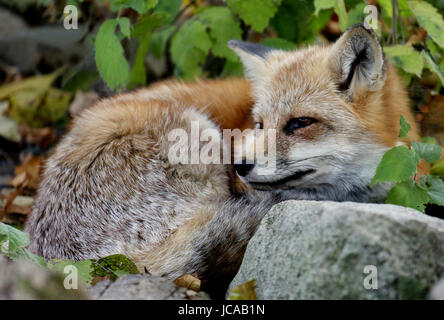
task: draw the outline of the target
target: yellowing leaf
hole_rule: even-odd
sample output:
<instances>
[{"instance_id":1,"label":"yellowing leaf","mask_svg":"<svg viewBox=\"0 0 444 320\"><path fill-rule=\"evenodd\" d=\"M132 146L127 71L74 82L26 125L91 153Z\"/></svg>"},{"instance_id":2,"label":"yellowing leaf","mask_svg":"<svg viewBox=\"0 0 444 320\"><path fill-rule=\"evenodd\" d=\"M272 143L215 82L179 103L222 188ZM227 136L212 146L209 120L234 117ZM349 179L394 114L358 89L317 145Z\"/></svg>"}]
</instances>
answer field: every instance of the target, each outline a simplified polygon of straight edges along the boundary
<instances>
[{"instance_id":1,"label":"yellowing leaf","mask_svg":"<svg viewBox=\"0 0 444 320\"><path fill-rule=\"evenodd\" d=\"M252 280L240 285L229 292L229 299L232 300L257 300L257 297L255 291L255 279Z\"/></svg>"},{"instance_id":2,"label":"yellowing leaf","mask_svg":"<svg viewBox=\"0 0 444 320\"><path fill-rule=\"evenodd\" d=\"M444 158L443 158L433 164L431 168L431 173L435 175L439 176L442 178L444 178Z\"/></svg>"},{"instance_id":3,"label":"yellowing leaf","mask_svg":"<svg viewBox=\"0 0 444 320\"><path fill-rule=\"evenodd\" d=\"M17 82L13 82L9 84L4 85L0 87L0 100L3 100L7 98L12 94L16 92L27 90L35 91L36 90L41 91L45 91L49 88L52 83L61 73L64 69L60 69L50 74L32 77Z\"/></svg>"}]
</instances>

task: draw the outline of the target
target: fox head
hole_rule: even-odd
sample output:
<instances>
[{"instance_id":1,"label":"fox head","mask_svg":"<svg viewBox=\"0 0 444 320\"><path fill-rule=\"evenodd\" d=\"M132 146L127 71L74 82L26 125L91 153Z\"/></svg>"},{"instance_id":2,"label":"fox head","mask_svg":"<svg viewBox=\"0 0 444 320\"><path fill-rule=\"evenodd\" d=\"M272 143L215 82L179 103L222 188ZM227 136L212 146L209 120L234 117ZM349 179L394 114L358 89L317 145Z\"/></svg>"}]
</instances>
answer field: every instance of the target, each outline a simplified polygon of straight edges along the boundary
<instances>
[{"instance_id":1,"label":"fox head","mask_svg":"<svg viewBox=\"0 0 444 320\"><path fill-rule=\"evenodd\" d=\"M409 110L405 92L392 68L385 61L383 51L374 32L361 25L355 25L346 31L332 46L316 46L294 51L282 51L260 45L230 40L229 45L241 59L247 76L252 84L254 103L252 113L257 129L274 129L276 142L275 155L276 161L274 168L265 168L266 164L244 158L234 166L243 181L258 190L275 190L297 199L318 199L366 201L380 201L385 197L387 187L377 186L371 190L369 186L377 165L385 151L398 143L399 120L401 113L412 123L414 122Z\"/></svg>"}]
</instances>

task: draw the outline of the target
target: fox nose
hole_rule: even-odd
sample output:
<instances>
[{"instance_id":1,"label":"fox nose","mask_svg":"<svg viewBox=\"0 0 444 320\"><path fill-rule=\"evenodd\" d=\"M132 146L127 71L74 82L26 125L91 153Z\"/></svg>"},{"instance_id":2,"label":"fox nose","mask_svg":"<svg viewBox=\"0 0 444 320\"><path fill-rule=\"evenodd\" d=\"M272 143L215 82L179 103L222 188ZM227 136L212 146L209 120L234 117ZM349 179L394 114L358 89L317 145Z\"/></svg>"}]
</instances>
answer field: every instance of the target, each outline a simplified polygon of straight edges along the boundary
<instances>
[{"instance_id":1,"label":"fox nose","mask_svg":"<svg viewBox=\"0 0 444 320\"><path fill-rule=\"evenodd\" d=\"M243 177L247 175L253 168L255 166L254 162L253 164L248 164L246 160L244 158L240 164L234 164L234 168L236 171L238 175Z\"/></svg>"}]
</instances>

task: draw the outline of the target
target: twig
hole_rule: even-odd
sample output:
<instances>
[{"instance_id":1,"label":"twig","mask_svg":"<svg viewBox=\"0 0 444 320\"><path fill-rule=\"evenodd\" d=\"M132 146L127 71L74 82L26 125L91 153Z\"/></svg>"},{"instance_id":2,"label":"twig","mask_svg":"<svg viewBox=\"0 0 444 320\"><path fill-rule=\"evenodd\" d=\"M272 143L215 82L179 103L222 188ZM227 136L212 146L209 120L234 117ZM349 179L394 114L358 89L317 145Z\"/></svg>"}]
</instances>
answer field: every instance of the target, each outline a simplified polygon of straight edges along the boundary
<instances>
[{"instance_id":1,"label":"twig","mask_svg":"<svg viewBox=\"0 0 444 320\"><path fill-rule=\"evenodd\" d=\"M397 8L399 22L401 31L402 42L404 45L405 41L404 32L404 27L402 21L402 17L400 8L399 3L397 0L395 0Z\"/></svg>"},{"instance_id":2,"label":"twig","mask_svg":"<svg viewBox=\"0 0 444 320\"><path fill-rule=\"evenodd\" d=\"M392 36L391 41L392 39L392 44L396 44L397 40L397 14L396 16L397 10L397 0L391 0L392 6Z\"/></svg>"}]
</instances>

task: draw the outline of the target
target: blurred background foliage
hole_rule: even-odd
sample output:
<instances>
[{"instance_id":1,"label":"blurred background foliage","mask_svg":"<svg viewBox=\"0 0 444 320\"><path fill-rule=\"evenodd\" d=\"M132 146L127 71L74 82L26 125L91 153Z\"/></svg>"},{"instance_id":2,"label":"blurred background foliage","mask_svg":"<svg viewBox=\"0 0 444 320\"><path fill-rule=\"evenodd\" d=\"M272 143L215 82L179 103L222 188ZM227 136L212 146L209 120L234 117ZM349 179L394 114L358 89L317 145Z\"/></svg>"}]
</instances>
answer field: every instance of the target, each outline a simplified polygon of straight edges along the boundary
<instances>
[{"instance_id":1,"label":"blurred background foliage","mask_svg":"<svg viewBox=\"0 0 444 320\"><path fill-rule=\"evenodd\" d=\"M65 131L70 119L99 98L144 86L159 80L173 77L188 80L204 77L210 78L242 76L242 67L237 57L227 46L227 40L236 39L259 43L286 51L313 44L327 44L337 39L346 28L365 19L368 14L365 9L368 4L378 8L377 31L387 57L397 68L410 95L412 108L421 127L423 135L433 137L439 144L444 145L444 20L444 0L184 0L0 0L0 188L12 187L15 193L7 192L0 194L0 199L3 209L0 219L6 216L21 219L20 214L26 215L32 202L27 196L32 196L37 184L39 169L47 152ZM78 28L66 30L63 23L70 20L71 11L64 10L68 4L78 12ZM444 166L442 161L434 166L435 173L443 176Z\"/></svg>"}]
</instances>

